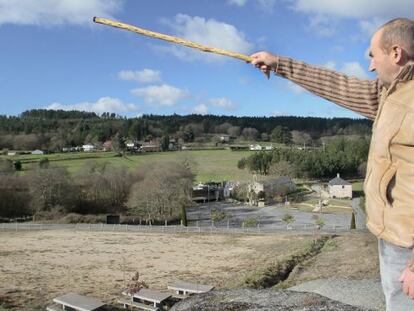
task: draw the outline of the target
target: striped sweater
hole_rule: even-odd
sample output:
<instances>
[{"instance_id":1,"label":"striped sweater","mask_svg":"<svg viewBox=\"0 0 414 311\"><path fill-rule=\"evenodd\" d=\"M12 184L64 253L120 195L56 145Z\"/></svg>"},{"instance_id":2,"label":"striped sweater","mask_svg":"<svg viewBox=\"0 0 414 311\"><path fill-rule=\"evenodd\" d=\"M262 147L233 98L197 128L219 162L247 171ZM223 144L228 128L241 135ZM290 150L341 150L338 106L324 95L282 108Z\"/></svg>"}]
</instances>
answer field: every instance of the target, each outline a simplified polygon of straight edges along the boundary
<instances>
[{"instance_id":1,"label":"striped sweater","mask_svg":"<svg viewBox=\"0 0 414 311\"><path fill-rule=\"evenodd\" d=\"M377 80L361 80L354 77L350 77L335 71L307 64L301 61L297 61L290 58L279 56L279 60L274 72L280 76L288 79L315 94L339 105L362 115L370 119L375 119L377 113L379 102L381 88Z\"/></svg>"}]
</instances>

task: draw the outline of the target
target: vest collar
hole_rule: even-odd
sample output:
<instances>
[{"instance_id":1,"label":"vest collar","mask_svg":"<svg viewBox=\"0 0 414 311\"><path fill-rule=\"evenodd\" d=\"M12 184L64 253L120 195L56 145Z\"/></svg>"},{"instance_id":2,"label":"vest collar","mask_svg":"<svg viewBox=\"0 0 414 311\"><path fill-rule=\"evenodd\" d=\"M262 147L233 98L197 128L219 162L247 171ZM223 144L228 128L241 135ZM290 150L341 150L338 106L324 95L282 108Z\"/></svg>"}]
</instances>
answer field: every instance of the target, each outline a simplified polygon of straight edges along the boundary
<instances>
[{"instance_id":1,"label":"vest collar","mask_svg":"<svg viewBox=\"0 0 414 311\"><path fill-rule=\"evenodd\" d=\"M403 84L403 82L408 82L406 81L414 80L414 61L410 61L405 65L397 76L391 84L390 86L387 90L387 94L389 95L398 89L399 85Z\"/></svg>"}]
</instances>

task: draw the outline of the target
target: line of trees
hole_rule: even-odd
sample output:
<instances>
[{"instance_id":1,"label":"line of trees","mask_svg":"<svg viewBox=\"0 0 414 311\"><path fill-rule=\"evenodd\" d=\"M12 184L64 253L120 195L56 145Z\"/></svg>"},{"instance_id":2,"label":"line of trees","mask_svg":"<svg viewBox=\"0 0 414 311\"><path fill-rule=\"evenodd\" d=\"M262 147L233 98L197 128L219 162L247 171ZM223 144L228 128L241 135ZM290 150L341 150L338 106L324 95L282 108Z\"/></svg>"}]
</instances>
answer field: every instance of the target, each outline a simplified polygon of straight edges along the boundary
<instances>
[{"instance_id":1,"label":"line of trees","mask_svg":"<svg viewBox=\"0 0 414 311\"><path fill-rule=\"evenodd\" d=\"M308 178L330 178L338 173L344 176L353 177L365 175L366 161L368 154L369 144L369 140L363 137L354 140L350 140L343 138L338 138L333 140L322 149L304 149L300 150L296 148L282 149L276 149L271 152L264 151L255 153L246 158L242 158L238 163L238 169L247 169L251 172L263 175L273 174L280 176L286 175L291 177Z\"/></svg>"},{"instance_id":2,"label":"line of trees","mask_svg":"<svg viewBox=\"0 0 414 311\"><path fill-rule=\"evenodd\" d=\"M100 116L90 112L54 110L29 110L18 116L0 116L0 149L28 150L43 149L54 151L60 150L64 147L78 146L87 143L101 144L109 140L113 140L117 134L119 139L146 140L160 139L166 136L187 142L203 142L207 140L214 141L214 134L226 134L243 140L254 141L271 141L283 143L308 143L326 135L370 135L371 129L371 121L364 119L334 118L333 119L306 117L246 117L203 115L192 115L182 116L174 114L169 116L147 115L137 118L127 118L118 116L112 113L105 113Z\"/></svg>"},{"instance_id":3,"label":"line of trees","mask_svg":"<svg viewBox=\"0 0 414 311\"><path fill-rule=\"evenodd\" d=\"M191 191L194 178L190 161L176 162L164 162L160 166L150 165L141 168L134 172L129 172L126 168L113 166L106 163L99 163L95 161L89 161L76 174L70 175L65 168L51 165L46 161L39 162L37 168L29 171L24 175L18 175L10 160L0 159L0 217L11 218L33 215L40 217L60 217L69 213L88 214L110 214L114 213L134 216L141 219L157 221L182 219L186 223L185 210L191 203Z\"/></svg>"}]
</instances>

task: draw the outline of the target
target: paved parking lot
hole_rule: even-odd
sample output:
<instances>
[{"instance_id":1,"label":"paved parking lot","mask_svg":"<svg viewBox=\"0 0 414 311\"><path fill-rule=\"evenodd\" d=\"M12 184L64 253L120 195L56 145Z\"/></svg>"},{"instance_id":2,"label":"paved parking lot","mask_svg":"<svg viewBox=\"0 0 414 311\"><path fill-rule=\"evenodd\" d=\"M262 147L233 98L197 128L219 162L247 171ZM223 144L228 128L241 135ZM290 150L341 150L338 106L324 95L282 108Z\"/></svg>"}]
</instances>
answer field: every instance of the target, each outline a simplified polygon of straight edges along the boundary
<instances>
[{"instance_id":1,"label":"paved parking lot","mask_svg":"<svg viewBox=\"0 0 414 311\"><path fill-rule=\"evenodd\" d=\"M294 208L276 204L260 208L238 203L211 202L203 204L200 204L194 207L187 209L187 214L188 220L192 223L198 223L199 226L211 226L210 210L214 209L225 212L229 217L228 221L224 220L217 224L221 226L226 225L240 227L245 219L255 219L259 222L261 227L265 229L275 228L286 228L286 224L282 220L283 216L287 213L291 214L295 220L291 225L294 229L308 229L315 226L315 218L319 216L324 220L325 224L324 229L349 228L351 221L351 213L347 212L341 213L330 213L332 214L305 212Z\"/></svg>"}]
</instances>

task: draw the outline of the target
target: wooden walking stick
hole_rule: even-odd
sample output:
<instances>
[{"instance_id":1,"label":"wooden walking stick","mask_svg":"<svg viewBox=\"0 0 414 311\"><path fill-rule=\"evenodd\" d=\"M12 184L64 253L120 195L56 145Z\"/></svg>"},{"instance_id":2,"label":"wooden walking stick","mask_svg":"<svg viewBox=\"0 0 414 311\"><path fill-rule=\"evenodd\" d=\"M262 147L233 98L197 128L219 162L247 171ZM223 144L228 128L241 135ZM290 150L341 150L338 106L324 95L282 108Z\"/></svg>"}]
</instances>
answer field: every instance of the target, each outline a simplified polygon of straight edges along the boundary
<instances>
[{"instance_id":1,"label":"wooden walking stick","mask_svg":"<svg viewBox=\"0 0 414 311\"><path fill-rule=\"evenodd\" d=\"M110 26L127 30L143 35L163 40L192 48L198 49L203 51L227 56L242 60L250 63L253 59L250 57L242 54L224 50L218 48L210 47L196 43L191 41L176 37L155 32L144 29L138 27L115 21L104 18L94 17L93 20L94 22Z\"/></svg>"}]
</instances>

